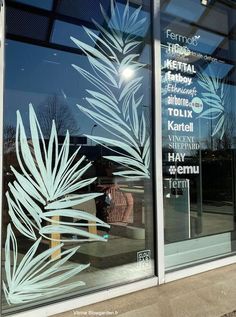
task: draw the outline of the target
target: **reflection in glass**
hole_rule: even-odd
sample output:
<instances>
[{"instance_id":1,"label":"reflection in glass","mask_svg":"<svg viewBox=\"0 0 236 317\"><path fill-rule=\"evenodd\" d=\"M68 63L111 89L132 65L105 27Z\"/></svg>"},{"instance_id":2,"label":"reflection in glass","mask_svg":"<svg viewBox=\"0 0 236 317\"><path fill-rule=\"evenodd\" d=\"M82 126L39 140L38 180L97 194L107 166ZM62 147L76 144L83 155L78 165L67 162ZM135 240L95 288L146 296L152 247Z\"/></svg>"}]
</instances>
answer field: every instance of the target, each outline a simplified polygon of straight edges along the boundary
<instances>
[{"instance_id":1,"label":"reflection in glass","mask_svg":"<svg viewBox=\"0 0 236 317\"><path fill-rule=\"evenodd\" d=\"M5 259L3 309L7 313L44 304L100 289L149 277L154 275L152 181L151 142L151 54L148 25L149 14L130 0L125 7L116 2L104 1L104 10L93 11L95 2L82 2L86 11L72 19L67 19L68 9L74 12L67 2L59 1L57 9L64 10L64 18L51 21L44 41L33 34L21 34L9 28L6 44L5 98L4 107L4 180L4 203L3 254ZM83 22L89 16L97 21L87 23L83 29ZM12 267L16 269L16 274L10 274ZM7 12L13 9L9 3ZM145 31L141 32L141 28L145 23ZM42 29L49 26L43 22Z\"/></svg>"},{"instance_id":2,"label":"reflection in glass","mask_svg":"<svg viewBox=\"0 0 236 317\"><path fill-rule=\"evenodd\" d=\"M71 36L80 38L83 42L87 42L89 39L85 31L82 26L74 25L76 24L66 23L61 21L55 20L54 25L53 32L51 38L51 42L54 43L64 45L68 47L77 47L74 43L70 38ZM94 32L98 35L99 32ZM96 43L93 43L94 47Z\"/></svg>"},{"instance_id":3,"label":"reflection in glass","mask_svg":"<svg viewBox=\"0 0 236 317\"><path fill-rule=\"evenodd\" d=\"M44 1L36 0L13 0L13 1L29 5L34 7L43 8L41 9L51 10L52 8L52 6L53 0L42 0Z\"/></svg>"},{"instance_id":4,"label":"reflection in glass","mask_svg":"<svg viewBox=\"0 0 236 317\"><path fill-rule=\"evenodd\" d=\"M186 1L173 0L169 1L162 1L162 13L161 22L163 31L161 36L162 46L161 54L162 60L162 107L163 129L163 166L164 188L165 230L165 263L167 271L177 269L187 265L191 265L219 257L232 254L235 250L234 234L235 192L235 128L234 122L235 118L234 97L235 92L233 56L233 48L231 44L232 34L232 23L235 12L232 7L215 2L207 6L201 6L200 2L192 1ZM220 20L223 27L219 30L215 21Z\"/></svg>"},{"instance_id":5,"label":"reflection in glass","mask_svg":"<svg viewBox=\"0 0 236 317\"><path fill-rule=\"evenodd\" d=\"M109 12L110 2L111 1L103 0L98 1L90 0L75 0L77 1L71 0L59 0L58 6L57 9L58 13L79 19L83 21L93 22L92 21L92 19L102 24L104 22L103 17L100 13L100 5L102 5L105 11L105 12Z\"/></svg>"},{"instance_id":6,"label":"reflection in glass","mask_svg":"<svg viewBox=\"0 0 236 317\"><path fill-rule=\"evenodd\" d=\"M33 12L26 11L10 7L6 12L7 20L9 21L7 25L7 32L14 36L19 36L26 37L32 40L39 40L46 41L48 32L49 24L49 18L43 15L39 15ZM19 23L15 23L16 20Z\"/></svg>"}]
</instances>

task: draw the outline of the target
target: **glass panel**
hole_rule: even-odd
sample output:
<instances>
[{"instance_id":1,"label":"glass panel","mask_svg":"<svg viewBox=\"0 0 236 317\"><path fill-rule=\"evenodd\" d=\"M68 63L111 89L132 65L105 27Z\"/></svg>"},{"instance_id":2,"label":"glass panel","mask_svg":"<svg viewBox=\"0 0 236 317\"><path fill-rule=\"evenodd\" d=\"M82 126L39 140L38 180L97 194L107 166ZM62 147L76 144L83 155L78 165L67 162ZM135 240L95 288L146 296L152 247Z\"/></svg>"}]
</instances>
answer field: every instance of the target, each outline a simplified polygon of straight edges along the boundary
<instances>
[{"instance_id":1,"label":"glass panel","mask_svg":"<svg viewBox=\"0 0 236 317\"><path fill-rule=\"evenodd\" d=\"M89 0L83 1L85 0L76 0L78 1L70 0L59 0L58 6L57 9L58 13L71 17L73 17L81 20L91 22L93 18L94 20L102 25L104 21L104 16L99 13L101 12L100 5L101 5L108 14L109 16L109 13L110 1L104 0L99 1Z\"/></svg>"},{"instance_id":2,"label":"glass panel","mask_svg":"<svg viewBox=\"0 0 236 317\"><path fill-rule=\"evenodd\" d=\"M234 48L236 5L223 4L219 1L211 2L207 5L202 5L201 1L189 0L176 0L166 1L162 0L161 13L162 101L163 125L163 165L164 187L165 237L165 263L167 271L233 254L235 250L235 144L236 137L234 100L235 96L235 77Z\"/></svg>"},{"instance_id":3,"label":"glass panel","mask_svg":"<svg viewBox=\"0 0 236 317\"><path fill-rule=\"evenodd\" d=\"M136 1L129 1L126 6L114 2L115 8L96 11L95 17L99 16L102 23L83 28L83 22L69 23L57 19L49 22L52 36L43 41L35 37L30 38L22 34L8 32L6 47L4 118L4 137L3 250L3 315L94 291L154 276L152 159L152 97L151 49L150 36L144 15L149 22L150 11L149 4L139 11ZM93 18L92 4L84 13ZM10 3L7 8L7 24L11 23L8 12L12 10ZM22 21L15 20L15 30ZM44 29L47 23L43 22L39 29ZM141 34L141 25L146 31Z\"/></svg>"},{"instance_id":4,"label":"glass panel","mask_svg":"<svg viewBox=\"0 0 236 317\"><path fill-rule=\"evenodd\" d=\"M83 27L77 25L56 20L54 23L54 26L52 34L51 41L53 43L64 45L68 47L73 47L78 49L78 46L72 41L71 41L70 37L78 37L81 41L86 42L88 42L88 36L84 31ZM96 41L95 43L91 41L90 40L90 45L94 47L96 45ZM97 35L99 34L99 33L96 29L92 31Z\"/></svg>"},{"instance_id":5,"label":"glass panel","mask_svg":"<svg viewBox=\"0 0 236 317\"><path fill-rule=\"evenodd\" d=\"M136 34L134 35L145 37L143 36L147 35L147 30L150 24L150 19L149 12L143 10L143 11L140 12L139 15L140 22L145 21L145 24L143 23L142 22L139 28L137 24L137 27L133 29L132 28L129 32L132 34ZM125 4L117 3L117 6L118 10L125 10ZM129 11L131 16L136 14L135 13L136 8L132 8L132 6ZM119 30L119 25L113 24L115 25L112 25L112 21L111 19L110 26L116 29L117 30Z\"/></svg>"},{"instance_id":6,"label":"glass panel","mask_svg":"<svg viewBox=\"0 0 236 317\"><path fill-rule=\"evenodd\" d=\"M47 34L48 32L49 20L47 17L26 11L21 10L14 8L9 8L6 13L7 33L10 34L25 37L36 40L46 40Z\"/></svg>"},{"instance_id":7,"label":"glass panel","mask_svg":"<svg viewBox=\"0 0 236 317\"><path fill-rule=\"evenodd\" d=\"M40 0L13 0L13 1L25 4L36 7L48 10L51 10L52 8L53 0L42 0L44 1Z\"/></svg>"}]
</instances>

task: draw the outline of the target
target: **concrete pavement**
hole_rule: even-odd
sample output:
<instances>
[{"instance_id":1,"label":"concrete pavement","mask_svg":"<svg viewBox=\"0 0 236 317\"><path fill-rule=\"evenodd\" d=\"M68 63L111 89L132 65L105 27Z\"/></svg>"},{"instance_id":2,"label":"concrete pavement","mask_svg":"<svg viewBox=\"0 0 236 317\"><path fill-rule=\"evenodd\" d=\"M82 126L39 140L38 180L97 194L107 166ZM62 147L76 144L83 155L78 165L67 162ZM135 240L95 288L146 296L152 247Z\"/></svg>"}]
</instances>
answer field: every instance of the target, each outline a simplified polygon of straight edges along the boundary
<instances>
[{"instance_id":1,"label":"concrete pavement","mask_svg":"<svg viewBox=\"0 0 236 317\"><path fill-rule=\"evenodd\" d=\"M111 316L134 317L220 317L225 314L230 317L236 315L233 311L236 310L236 264L199 274L194 276L169 283L159 286L140 291L88 306L64 313L55 315L52 317L93 316Z\"/></svg>"}]
</instances>

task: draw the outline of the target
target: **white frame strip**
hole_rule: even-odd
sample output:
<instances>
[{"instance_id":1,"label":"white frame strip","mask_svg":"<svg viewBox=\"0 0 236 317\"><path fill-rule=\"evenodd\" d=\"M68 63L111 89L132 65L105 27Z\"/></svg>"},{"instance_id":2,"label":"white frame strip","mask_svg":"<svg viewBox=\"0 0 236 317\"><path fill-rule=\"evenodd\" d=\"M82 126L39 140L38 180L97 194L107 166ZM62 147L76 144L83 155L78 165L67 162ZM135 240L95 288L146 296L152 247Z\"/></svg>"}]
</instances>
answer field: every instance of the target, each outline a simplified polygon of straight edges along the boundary
<instances>
[{"instance_id":1,"label":"white frame strip","mask_svg":"<svg viewBox=\"0 0 236 317\"><path fill-rule=\"evenodd\" d=\"M109 289L101 291L96 292L88 295L82 296L68 300L66 300L31 310L25 311L21 313L10 315L12 317L46 317L75 309L103 301L127 294L137 291L152 287L158 285L158 281L157 277L153 277L148 279Z\"/></svg>"},{"instance_id":2,"label":"white frame strip","mask_svg":"<svg viewBox=\"0 0 236 317\"><path fill-rule=\"evenodd\" d=\"M156 217L157 242L156 244L157 248L156 252L157 256L156 262L157 260L158 270L157 268L159 284L163 284L165 281L164 251L164 223L163 200L163 187L162 164L162 119L161 96L161 56L160 25L160 0L154 0L153 3L153 26L154 48L153 68L154 70L154 82L155 110L154 126L155 130L154 138L155 144L155 178L156 182L155 186L156 190L156 199L155 203Z\"/></svg>"},{"instance_id":3,"label":"white frame strip","mask_svg":"<svg viewBox=\"0 0 236 317\"><path fill-rule=\"evenodd\" d=\"M165 281L166 283L170 282L195 275L197 274L206 272L215 269L219 268L236 263L236 256L231 256L217 260L193 266L193 267L186 268L176 271L170 273L166 273L165 277Z\"/></svg>"},{"instance_id":4,"label":"white frame strip","mask_svg":"<svg viewBox=\"0 0 236 317\"><path fill-rule=\"evenodd\" d=\"M3 115L4 95L4 72L5 62L4 64L5 56L4 52L5 50L5 2L4 0L0 0L0 192L2 196L3 190L3 147L4 143L3 138ZM2 231L1 229L0 240L1 251L0 254L0 263L2 263ZM0 209L0 225L2 229L2 219L3 221L2 212L2 202L1 200ZM2 284L2 266L1 264L0 271L0 284ZM1 303L0 305L0 310L1 310ZM1 311L0 311L0 315L1 315ZM2 297L2 292L1 295Z\"/></svg>"}]
</instances>

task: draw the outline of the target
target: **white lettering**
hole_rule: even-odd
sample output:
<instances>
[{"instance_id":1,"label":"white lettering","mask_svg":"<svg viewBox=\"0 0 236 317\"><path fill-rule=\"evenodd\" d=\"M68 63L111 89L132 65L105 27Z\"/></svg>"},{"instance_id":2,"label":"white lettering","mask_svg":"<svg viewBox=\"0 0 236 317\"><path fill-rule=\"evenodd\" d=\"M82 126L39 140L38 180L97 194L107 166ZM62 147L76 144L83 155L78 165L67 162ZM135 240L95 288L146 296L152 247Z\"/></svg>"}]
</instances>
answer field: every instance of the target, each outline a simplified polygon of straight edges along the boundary
<instances>
[{"instance_id":1,"label":"white lettering","mask_svg":"<svg viewBox=\"0 0 236 317\"><path fill-rule=\"evenodd\" d=\"M171 38L173 40L184 43L189 44L195 46L199 45L198 44L198 40L200 36L196 36L196 35L192 37L187 37L183 35L172 32L172 30L171 29L167 29L166 32L166 38Z\"/></svg>"},{"instance_id":2,"label":"white lettering","mask_svg":"<svg viewBox=\"0 0 236 317\"><path fill-rule=\"evenodd\" d=\"M184 162L185 154L186 153L168 153L168 161L171 162Z\"/></svg>"},{"instance_id":3,"label":"white lettering","mask_svg":"<svg viewBox=\"0 0 236 317\"><path fill-rule=\"evenodd\" d=\"M168 112L169 116L180 117L188 118L192 118L192 111L190 110L186 110L178 109L168 108Z\"/></svg>"},{"instance_id":4,"label":"white lettering","mask_svg":"<svg viewBox=\"0 0 236 317\"><path fill-rule=\"evenodd\" d=\"M179 83L183 83L187 85L191 85L192 81L192 78L186 77L187 76L182 76L180 73L174 74L173 75L171 71L167 71L169 72L166 72L165 77L167 81L174 81Z\"/></svg>"},{"instance_id":5,"label":"white lettering","mask_svg":"<svg viewBox=\"0 0 236 317\"><path fill-rule=\"evenodd\" d=\"M196 73L195 66L187 63L175 60L173 60L167 59L164 64L164 68L165 66L167 69L179 71L187 73L192 74Z\"/></svg>"},{"instance_id":6,"label":"white lettering","mask_svg":"<svg viewBox=\"0 0 236 317\"><path fill-rule=\"evenodd\" d=\"M174 165L169 167L169 171L171 175L175 175L176 173L181 175L186 174L199 174L199 166L174 166Z\"/></svg>"},{"instance_id":7,"label":"white lettering","mask_svg":"<svg viewBox=\"0 0 236 317\"><path fill-rule=\"evenodd\" d=\"M172 121L168 120L168 130L175 131L192 132L193 132L193 122L191 122L188 124L181 123L179 124L173 122L175 121Z\"/></svg>"},{"instance_id":8,"label":"white lettering","mask_svg":"<svg viewBox=\"0 0 236 317\"><path fill-rule=\"evenodd\" d=\"M175 188L173 189L179 188L183 189L188 188L188 182L185 180L178 180L170 179L169 182L169 188Z\"/></svg>"},{"instance_id":9,"label":"white lettering","mask_svg":"<svg viewBox=\"0 0 236 317\"><path fill-rule=\"evenodd\" d=\"M189 104L189 100L186 98L180 98L175 95L170 94L172 95L168 96L167 100L167 104L172 105L182 106L186 106L186 108Z\"/></svg>"},{"instance_id":10,"label":"white lettering","mask_svg":"<svg viewBox=\"0 0 236 317\"><path fill-rule=\"evenodd\" d=\"M176 93L180 94L189 95L193 97L197 95L197 91L195 87L191 89L189 89L182 87L178 87L176 83L174 84L168 83L170 84L167 84L165 88L168 91L166 92L172 93Z\"/></svg>"}]
</instances>

